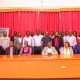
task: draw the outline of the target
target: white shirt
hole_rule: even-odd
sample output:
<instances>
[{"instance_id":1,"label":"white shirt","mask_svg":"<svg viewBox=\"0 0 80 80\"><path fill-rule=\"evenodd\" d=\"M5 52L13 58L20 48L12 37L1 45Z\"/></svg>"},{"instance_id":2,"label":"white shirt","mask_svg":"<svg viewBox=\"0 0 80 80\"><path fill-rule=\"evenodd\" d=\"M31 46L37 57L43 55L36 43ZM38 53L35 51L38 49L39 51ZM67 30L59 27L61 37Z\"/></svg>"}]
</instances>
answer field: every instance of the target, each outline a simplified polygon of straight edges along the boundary
<instances>
[{"instance_id":1,"label":"white shirt","mask_svg":"<svg viewBox=\"0 0 80 80\"><path fill-rule=\"evenodd\" d=\"M22 42L22 38L20 37L18 37L19 41L20 44Z\"/></svg>"},{"instance_id":2,"label":"white shirt","mask_svg":"<svg viewBox=\"0 0 80 80\"><path fill-rule=\"evenodd\" d=\"M27 41L28 41L28 45L31 46L32 44L32 37L31 36L27 37L27 36L23 38L23 48L24 46L24 42Z\"/></svg>"},{"instance_id":3,"label":"white shirt","mask_svg":"<svg viewBox=\"0 0 80 80\"><path fill-rule=\"evenodd\" d=\"M13 55L13 47L10 47L10 55Z\"/></svg>"},{"instance_id":4,"label":"white shirt","mask_svg":"<svg viewBox=\"0 0 80 80\"><path fill-rule=\"evenodd\" d=\"M46 53L52 53L52 49L50 48L48 48L48 52Z\"/></svg>"},{"instance_id":5,"label":"white shirt","mask_svg":"<svg viewBox=\"0 0 80 80\"><path fill-rule=\"evenodd\" d=\"M52 38L54 38L54 36L49 36Z\"/></svg>"},{"instance_id":6,"label":"white shirt","mask_svg":"<svg viewBox=\"0 0 80 80\"><path fill-rule=\"evenodd\" d=\"M5 50L8 46L9 48L10 38L8 37L1 37L0 40L0 44Z\"/></svg>"},{"instance_id":7,"label":"white shirt","mask_svg":"<svg viewBox=\"0 0 80 80\"><path fill-rule=\"evenodd\" d=\"M69 35L65 37L63 38L65 38L64 41L64 42L68 41L70 44L70 46L75 46L77 44L76 39L76 37L72 35L73 36L69 36Z\"/></svg>"},{"instance_id":8,"label":"white shirt","mask_svg":"<svg viewBox=\"0 0 80 80\"><path fill-rule=\"evenodd\" d=\"M42 35L35 35L32 40L32 46L41 46L41 41L43 37Z\"/></svg>"},{"instance_id":9,"label":"white shirt","mask_svg":"<svg viewBox=\"0 0 80 80\"><path fill-rule=\"evenodd\" d=\"M63 38L64 44L67 40L67 36L64 36Z\"/></svg>"}]
</instances>

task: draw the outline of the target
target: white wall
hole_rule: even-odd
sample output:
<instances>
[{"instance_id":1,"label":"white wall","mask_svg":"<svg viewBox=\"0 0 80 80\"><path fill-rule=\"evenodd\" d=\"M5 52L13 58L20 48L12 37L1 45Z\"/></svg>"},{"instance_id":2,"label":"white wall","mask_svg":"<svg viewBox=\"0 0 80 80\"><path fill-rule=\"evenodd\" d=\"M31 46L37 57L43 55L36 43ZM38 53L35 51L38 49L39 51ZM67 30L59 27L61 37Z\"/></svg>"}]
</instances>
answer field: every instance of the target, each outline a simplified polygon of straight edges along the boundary
<instances>
[{"instance_id":1,"label":"white wall","mask_svg":"<svg viewBox=\"0 0 80 80\"><path fill-rule=\"evenodd\" d=\"M0 8L5 8L18 7L28 7L41 8L58 8L71 7L80 7L80 0L0 0ZM41 3L41 1L42 1L42 2Z\"/></svg>"}]
</instances>

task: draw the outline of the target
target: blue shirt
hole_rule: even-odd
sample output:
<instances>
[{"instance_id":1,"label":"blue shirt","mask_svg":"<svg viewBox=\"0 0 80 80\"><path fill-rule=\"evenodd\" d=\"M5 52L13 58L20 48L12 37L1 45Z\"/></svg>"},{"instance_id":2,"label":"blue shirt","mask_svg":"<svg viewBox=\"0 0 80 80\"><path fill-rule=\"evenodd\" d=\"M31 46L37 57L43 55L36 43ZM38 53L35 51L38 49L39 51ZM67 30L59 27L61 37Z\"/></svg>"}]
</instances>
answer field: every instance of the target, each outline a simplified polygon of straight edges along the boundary
<instances>
[{"instance_id":1,"label":"blue shirt","mask_svg":"<svg viewBox=\"0 0 80 80\"><path fill-rule=\"evenodd\" d=\"M79 54L80 52L80 45L78 44L76 45L75 45L74 49L74 53L77 54Z\"/></svg>"},{"instance_id":2,"label":"blue shirt","mask_svg":"<svg viewBox=\"0 0 80 80\"><path fill-rule=\"evenodd\" d=\"M51 41L51 37L43 37L41 41L43 42L43 46L46 47L48 43L48 41Z\"/></svg>"}]
</instances>

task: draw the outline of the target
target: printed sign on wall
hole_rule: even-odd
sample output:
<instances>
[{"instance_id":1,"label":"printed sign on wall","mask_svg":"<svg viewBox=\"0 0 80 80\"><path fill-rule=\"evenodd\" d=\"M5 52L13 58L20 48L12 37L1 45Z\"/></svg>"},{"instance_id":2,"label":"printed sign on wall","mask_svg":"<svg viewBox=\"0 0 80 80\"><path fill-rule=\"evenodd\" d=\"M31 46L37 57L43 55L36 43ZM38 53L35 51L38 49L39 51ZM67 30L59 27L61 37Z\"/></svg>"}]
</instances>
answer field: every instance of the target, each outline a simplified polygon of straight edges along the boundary
<instances>
[{"instance_id":1,"label":"printed sign on wall","mask_svg":"<svg viewBox=\"0 0 80 80\"><path fill-rule=\"evenodd\" d=\"M0 28L0 36L4 35L3 34L3 31L6 31L7 32L7 36L9 36L9 28Z\"/></svg>"}]
</instances>

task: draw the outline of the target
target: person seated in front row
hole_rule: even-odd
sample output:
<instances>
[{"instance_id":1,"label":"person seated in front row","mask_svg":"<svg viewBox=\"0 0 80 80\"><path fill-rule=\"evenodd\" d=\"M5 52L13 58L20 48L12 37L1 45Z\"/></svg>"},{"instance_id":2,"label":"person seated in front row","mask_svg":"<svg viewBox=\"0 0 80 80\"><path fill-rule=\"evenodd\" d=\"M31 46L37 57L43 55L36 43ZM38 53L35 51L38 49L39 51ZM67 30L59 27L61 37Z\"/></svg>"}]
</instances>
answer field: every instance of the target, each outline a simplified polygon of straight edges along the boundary
<instances>
[{"instance_id":1,"label":"person seated in front row","mask_svg":"<svg viewBox=\"0 0 80 80\"><path fill-rule=\"evenodd\" d=\"M80 38L77 38L77 45L74 45L76 46L72 49L74 49L74 53L76 54L80 54Z\"/></svg>"},{"instance_id":2,"label":"person seated in front row","mask_svg":"<svg viewBox=\"0 0 80 80\"><path fill-rule=\"evenodd\" d=\"M24 46L25 47L21 48L19 55L26 54L27 55L31 55L32 51L32 49L29 45L28 47L28 41L26 41L24 42Z\"/></svg>"},{"instance_id":3,"label":"person seated in front row","mask_svg":"<svg viewBox=\"0 0 80 80\"><path fill-rule=\"evenodd\" d=\"M60 54L73 54L73 51L72 46L71 48L69 42L66 41L64 44L64 47L61 47L60 50Z\"/></svg>"},{"instance_id":4,"label":"person seated in front row","mask_svg":"<svg viewBox=\"0 0 80 80\"><path fill-rule=\"evenodd\" d=\"M52 41L48 41L46 48L45 46L42 52L42 55L51 55L58 54L57 49L56 51L55 47L52 46Z\"/></svg>"},{"instance_id":5,"label":"person seated in front row","mask_svg":"<svg viewBox=\"0 0 80 80\"><path fill-rule=\"evenodd\" d=\"M9 55L18 55L18 50L15 46L14 48L14 44L12 40L11 42L10 40L9 47L6 48L6 53L4 54Z\"/></svg>"}]
</instances>

